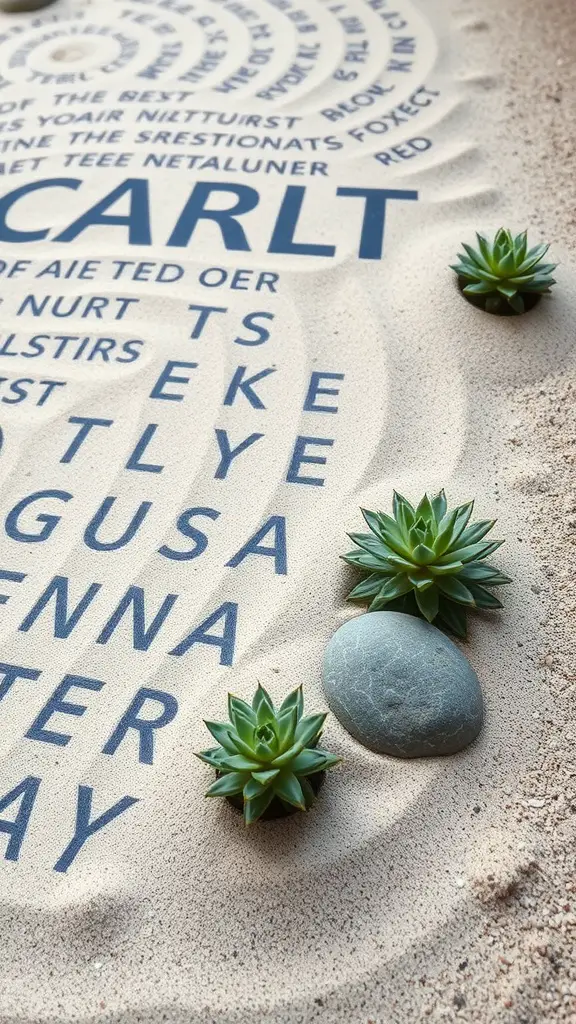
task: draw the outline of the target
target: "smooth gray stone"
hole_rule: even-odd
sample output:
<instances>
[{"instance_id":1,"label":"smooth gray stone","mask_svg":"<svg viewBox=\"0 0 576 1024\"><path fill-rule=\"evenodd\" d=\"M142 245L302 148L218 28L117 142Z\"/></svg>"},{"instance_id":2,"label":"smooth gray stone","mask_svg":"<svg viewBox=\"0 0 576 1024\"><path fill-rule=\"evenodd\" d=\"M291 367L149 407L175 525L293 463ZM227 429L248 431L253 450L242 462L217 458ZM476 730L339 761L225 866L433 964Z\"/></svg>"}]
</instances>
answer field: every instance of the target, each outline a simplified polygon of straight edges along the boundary
<instances>
[{"instance_id":1,"label":"smooth gray stone","mask_svg":"<svg viewBox=\"0 0 576 1024\"><path fill-rule=\"evenodd\" d=\"M473 741L481 730L483 718L483 701L479 681L469 662L452 641L435 627L421 619L403 613L383 611L363 614L343 624L327 644L324 660L324 687L329 706L346 730L363 745L374 751L405 758L451 754L461 750Z\"/></svg>"}]
</instances>

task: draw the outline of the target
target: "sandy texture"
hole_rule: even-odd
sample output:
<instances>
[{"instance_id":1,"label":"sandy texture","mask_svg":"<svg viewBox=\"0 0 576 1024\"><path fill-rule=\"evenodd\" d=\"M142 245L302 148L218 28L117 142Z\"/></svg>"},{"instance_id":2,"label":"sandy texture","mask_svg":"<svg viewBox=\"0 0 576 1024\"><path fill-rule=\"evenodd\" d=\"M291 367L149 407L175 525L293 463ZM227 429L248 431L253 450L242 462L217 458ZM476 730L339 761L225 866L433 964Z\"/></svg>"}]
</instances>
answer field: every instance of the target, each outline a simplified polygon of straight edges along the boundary
<instances>
[{"instance_id":1,"label":"sandy texture","mask_svg":"<svg viewBox=\"0 0 576 1024\"><path fill-rule=\"evenodd\" d=\"M138 364L90 366L72 359L57 366L68 387L46 407L5 406L2 510L6 514L22 496L48 487L74 491L74 500L49 545L3 540L4 566L30 575L2 611L1 661L44 669L38 681L19 681L2 703L2 794L30 774L43 780L18 861L1 861L1 1021L143 1024L404 1024L427 1019L527 1023L576 1021L574 783L574 341L576 286L570 252L574 212L573 124L575 19L569 4L476 2L400 5L420 43L413 67L393 97L404 103L425 83L434 102L386 135L385 148L428 135L434 146L408 162L378 163L381 136L355 141L345 131L367 120L362 108L343 124L322 120L317 111L345 101L351 87L336 73L343 52L341 11L311 4L318 27L305 38L323 48L306 81L265 112L306 114L297 135L344 137L325 178L268 179L252 249L234 264L208 232L190 252L162 247L194 180L213 172L61 168L72 143L60 126L40 175L79 174L83 187L59 202L31 201L10 223L29 230L48 215L55 230L39 245L6 244L8 257L106 259L107 283L49 282L51 294L139 297L143 301L121 324L102 324L122 342L143 336L146 354ZM477 743L456 757L405 762L368 753L331 719L325 744L343 756L310 815L245 831L232 809L202 800L210 772L191 757L208 739L199 717L222 717L228 688L247 697L260 679L276 697L302 681L310 708L324 705L319 674L324 646L338 624L357 612L343 601L352 577L336 557L360 521L357 507L385 505L393 485L411 497L444 484L453 502L476 495L478 517L499 516L498 533L508 539L498 561L513 578L503 614L474 619L466 651L484 687L487 723ZM447 267L462 237L504 222L559 241L558 293L524 318L487 317L460 300ZM155 247L134 253L102 227L68 245L50 240L126 174L146 174L159 200L154 213ZM234 315L191 343L188 303L224 298L189 284L206 264L275 269L282 275L277 295L225 294ZM358 261L358 221L332 204L340 184L418 190L421 198L389 213L383 261ZM138 763L134 735L107 757L102 748L140 685L177 697L179 713L158 737L152 765ZM328 270L322 258L262 255L284 185L307 184L312 208L301 237L339 244ZM104 625L129 584L147 590L147 626L167 593L180 595L158 639L145 653L128 645L128 623L104 643ZM103 693L73 693L90 710L49 723L74 737L64 748L23 736L65 672L105 681ZM236 67L249 30L222 4L219 26L232 42L193 105L199 109L260 112L250 77L232 98L211 90ZM69 575L75 604L93 580L102 588L70 637L55 638L51 616L20 628L41 590L54 574ZM105 495L115 495L124 511L105 530L114 537L141 500L153 502L143 531L117 555L85 548L81 533ZM220 666L214 646L174 657L174 645L224 602L238 602L240 617L233 666ZM74 831L78 785L94 787L94 816L128 793L139 802L92 838L64 874L53 869ZM252 556L236 567L227 565L268 515L288 518L288 575L274 573L271 559ZM285 478L296 435L334 438L323 487L290 485ZM186 263L186 278L169 286L110 282L110 259L151 257ZM193 402L151 404L150 393L166 358L201 363ZM210 539L206 554L191 562L158 557L159 546L187 547L172 526L178 512L189 507L219 510L201 522ZM268 408L222 407L222 396L239 363L277 371L260 388ZM218 480L214 428L227 428L236 444L252 432L264 433L258 458ZM69 415L109 417L122 426L69 463L59 461L71 437ZM343 374L338 415L302 411L313 369ZM264 89L296 58L292 27L274 6L269 11L275 61L262 70ZM239 316L255 309L271 310L279 326L264 348L234 348ZM22 276L3 291L6 331L30 331L14 312L33 285ZM127 459L150 421L160 430L141 461L164 464L163 472L126 472ZM22 63L3 59L7 98L29 92ZM158 54L153 21L125 25L143 54ZM78 44L60 35L38 42L38 68ZM365 88L382 72L384 44L373 46L359 80ZM26 119L54 110L54 85L40 89ZM373 41L386 38L374 12L353 3ZM88 10L110 25L118 4ZM199 24L193 23L188 45L201 60ZM185 26L168 6L161 14L183 36ZM119 59L104 32L102 62ZM9 372L22 374L31 364L20 355ZM128 142L93 143L115 153ZM78 315L65 328L85 333ZM369 116L392 109L384 98ZM133 107L121 123L135 130ZM63 330L46 316L42 330Z\"/></svg>"}]
</instances>

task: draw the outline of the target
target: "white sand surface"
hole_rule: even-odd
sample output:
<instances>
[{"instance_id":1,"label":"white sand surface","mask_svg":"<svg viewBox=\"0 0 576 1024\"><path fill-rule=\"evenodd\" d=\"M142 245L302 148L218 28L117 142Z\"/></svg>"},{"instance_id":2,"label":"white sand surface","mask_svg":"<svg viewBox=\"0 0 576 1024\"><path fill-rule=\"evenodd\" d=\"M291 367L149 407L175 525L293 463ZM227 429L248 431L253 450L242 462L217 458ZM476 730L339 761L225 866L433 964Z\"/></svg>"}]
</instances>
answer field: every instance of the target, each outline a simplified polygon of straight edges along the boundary
<instances>
[{"instance_id":1,"label":"white sand surface","mask_svg":"<svg viewBox=\"0 0 576 1024\"><path fill-rule=\"evenodd\" d=\"M22 498L48 491L2 529L2 569L27 575L2 582L1 660L42 674L16 679L0 701L1 795L27 780L29 821L0 865L1 949L0 1021L224 1024L400 1024L425 1020L576 1022L574 700L574 329L574 14L568 3L422 2L345 3L105 3L60 5L0 21L0 140L35 139L26 150L4 145L2 195L32 182L60 180L12 201L2 242L0 376L31 379L28 399L1 403L2 524ZM319 668L327 639L356 609L344 602L353 576L338 558L360 521L359 507L388 506L392 486L412 497L444 485L453 503L475 496L479 518L498 517L499 564L514 577L502 614L473 618L466 650L484 687L487 715L481 739L456 757L405 762L368 753L330 717L325 744L343 757L310 814L245 830L231 807L202 799L211 774L192 754L209 744L201 718L223 718L228 689L248 698L259 680L277 697L303 682L309 709L325 707ZM490 317L464 302L448 269L461 240L504 224L554 242L558 284L553 297L522 318ZM259 191L259 207L243 218L249 249L226 250L216 224L200 224L183 245L186 201L196 181L239 184ZM363 199L335 195L342 188L416 191L388 202L383 259L360 258ZM295 242L336 247L333 255L273 251L270 241L281 203L303 198L286 187L306 187ZM78 218L127 178L149 181L151 245L146 236L146 185L132 186L132 245L128 245L128 193L100 215L121 221L73 229ZM110 739L140 689L145 688L141 718L175 712L144 755L134 728L114 747ZM96 550L85 529L107 496L116 499L96 537L108 544L121 535L139 506L144 519L133 540L115 550ZM90 801L90 822L128 796L130 806L72 850L79 796ZM66 673L83 679L64 699L86 710L62 709L26 734ZM313 373L338 374L324 380L338 413L303 408ZM117 623L110 619L129 589L146 607L136 650L131 607ZM250 375L273 370L253 385L261 404L241 392L225 402L239 365ZM279 547L285 518L287 565L262 551L239 557L246 543ZM226 430L230 446L251 443L224 469L219 448ZM216 266L230 273L224 286L201 285L202 272ZM297 437L317 440L301 451L326 462L293 464ZM86 417L100 419L74 454L68 449ZM244 159L286 161L284 170L253 171ZM163 262L183 268L173 283L154 280ZM205 538L175 528L187 508ZM60 595L40 611L36 603L56 576ZM25 798L0 814L7 822L27 813ZM44 542L39 514L62 517ZM198 304L219 307L197 332ZM96 338L112 339L107 362L93 350ZM267 340L241 321L257 312ZM94 296L106 299L99 317L85 305ZM59 381L40 406L41 381ZM262 137L281 140L282 150L259 148ZM148 154L181 158L153 168ZM209 206L222 209L236 200L221 194ZM279 274L273 293L258 274ZM156 384L169 359L173 380ZM75 623L64 621L88 592ZM195 559L174 558L198 545Z\"/></svg>"}]
</instances>

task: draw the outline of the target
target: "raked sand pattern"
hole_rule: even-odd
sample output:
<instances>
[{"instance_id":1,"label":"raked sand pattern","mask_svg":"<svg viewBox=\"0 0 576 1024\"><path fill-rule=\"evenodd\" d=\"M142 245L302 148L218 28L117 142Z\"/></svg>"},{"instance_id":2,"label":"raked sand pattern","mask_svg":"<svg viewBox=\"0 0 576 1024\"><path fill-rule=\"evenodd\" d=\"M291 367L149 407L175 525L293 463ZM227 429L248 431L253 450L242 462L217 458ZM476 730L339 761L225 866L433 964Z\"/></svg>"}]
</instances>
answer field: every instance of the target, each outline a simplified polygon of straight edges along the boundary
<instances>
[{"instance_id":1,"label":"raked sand pattern","mask_svg":"<svg viewBox=\"0 0 576 1024\"><path fill-rule=\"evenodd\" d=\"M479 224L496 228L506 204L477 147L472 83L486 81L485 69L465 68L465 31L456 32L442 3L186 0L109 3L62 4L0 21L2 196L0 200L2 571L0 722L2 818L17 824L1 836L1 1021L95 1021L251 1024L394 1021L385 994L398 965L418 948L434 948L469 913L486 856L514 861L533 838L505 815L506 793L533 764L543 692L534 664L541 600L529 587L541 577L522 531L529 455L503 450L512 414L506 391L567 363L575 299L563 266L557 297L522 319L485 318L459 298L447 267L462 237ZM404 762L366 752L330 717L328 743L343 758L310 814L245 830L232 808L202 799L211 774L192 755L210 743L200 718L222 718L228 689L246 698L259 680L276 696L303 682L309 708L324 706L319 673L326 640L355 609L344 602L352 576L338 559L363 507L383 505L395 486L411 497L445 484L454 503L477 494L479 517L498 515L502 565L514 578L502 616L473 620L467 652L484 687L488 720L477 744L453 758ZM190 190L205 181L204 210L237 209L237 221L195 220ZM81 678L58 698L77 708L46 704L67 674ZM130 715L158 721L155 731L126 728Z\"/></svg>"}]
</instances>

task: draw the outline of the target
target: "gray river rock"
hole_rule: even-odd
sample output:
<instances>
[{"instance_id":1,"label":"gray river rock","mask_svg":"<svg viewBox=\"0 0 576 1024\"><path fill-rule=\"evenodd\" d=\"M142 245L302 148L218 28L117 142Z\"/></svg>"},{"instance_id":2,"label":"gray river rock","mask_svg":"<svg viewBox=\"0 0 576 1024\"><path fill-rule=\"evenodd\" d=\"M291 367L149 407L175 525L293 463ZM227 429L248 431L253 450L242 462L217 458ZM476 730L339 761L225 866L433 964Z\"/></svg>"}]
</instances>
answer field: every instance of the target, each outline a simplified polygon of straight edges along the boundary
<instances>
[{"instance_id":1,"label":"gray river rock","mask_svg":"<svg viewBox=\"0 0 576 1024\"><path fill-rule=\"evenodd\" d=\"M324 687L330 708L347 731L363 745L376 752L407 758L454 754L470 744L480 732L483 719L483 701L479 681L466 657L447 636L425 621L403 613L383 611L363 614L340 627L328 643L324 660Z\"/></svg>"}]
</instances>

